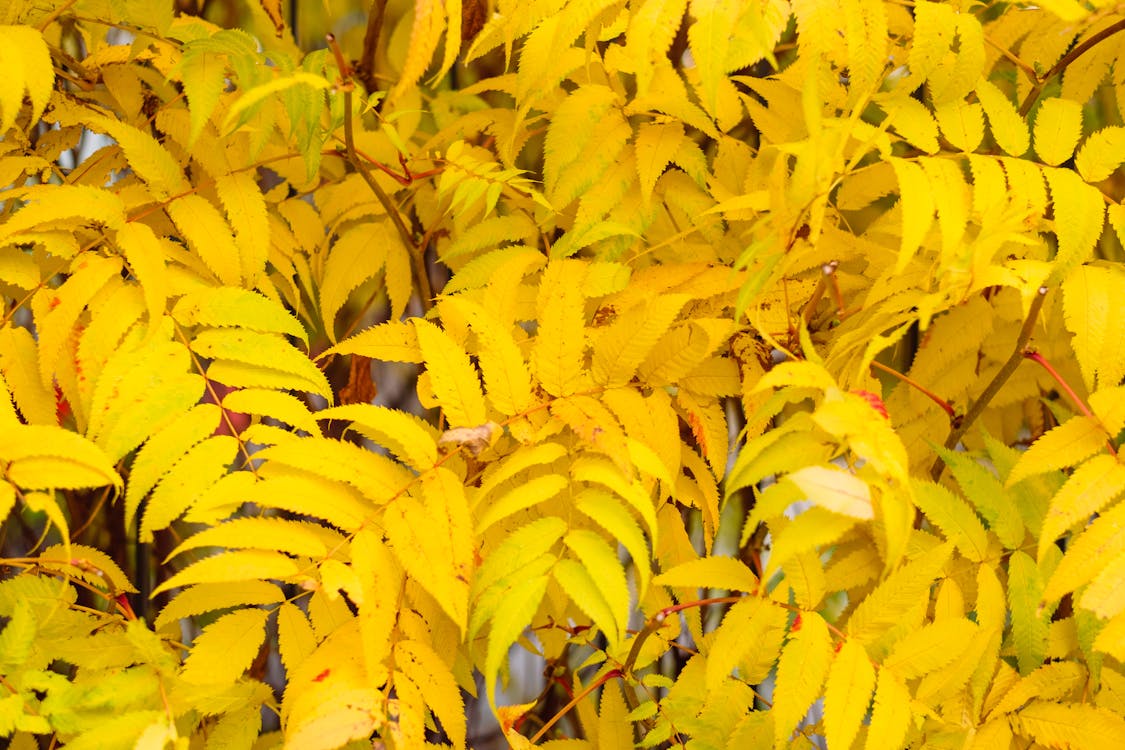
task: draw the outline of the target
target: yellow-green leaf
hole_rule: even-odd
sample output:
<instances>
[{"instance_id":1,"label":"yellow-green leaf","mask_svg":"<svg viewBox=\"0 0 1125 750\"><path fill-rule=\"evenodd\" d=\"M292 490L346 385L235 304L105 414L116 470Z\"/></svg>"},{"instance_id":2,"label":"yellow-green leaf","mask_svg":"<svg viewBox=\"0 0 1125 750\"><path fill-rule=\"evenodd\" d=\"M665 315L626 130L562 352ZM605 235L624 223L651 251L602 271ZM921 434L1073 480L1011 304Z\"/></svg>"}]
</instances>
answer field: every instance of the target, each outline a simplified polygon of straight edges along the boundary
<instances>
[{"instance_id":1,"label":"yellow-green leaf","mask_svg":"<svg viewBox=\"0 0 1125 750\"><path fill-rule=\"evenodd\" d=\"M1082 103L1057 97L1044 100L1039 107L1034 124L1034 142L1035 150L1042 162L1051 166L1057 166L1068 160L1072 156L1082 131Z\"/></svg>"},{"instance_id":2,"label":"yellow-green leaf","mask_svg":"<svg viewBox=\"0 0 1125 750\"><path fill-rule=\"evenodd\" d=\"M255 658L266 635L265 626L268 613L265 609L250 608L236 611L223 616L203 629L193 642L191 652L184 664L182 678L189 683L225 685L239 679Z\"/></svg>"},{"instance_id":3,"label":"yellow-green leaf","mask_svg":"<svg viewBox=\"0 0 1125 750\"><path fill-rule=\"evenodd\" d=\"M788 747L789 740L798 723L811 705L820 695L829 671L833 653L830 634L823 618L817 612L802 612L795 633L791 633L782 651L777 669L777 676L772 708L775 724L774 748Z\"/></svg>"},{"instance_id":4,"label":"yellow-green leaf","mask_svg":"<svg viewBox=\"0 0 1125 750\"><path fill-rule=\"evenodd\" d=\"M889 748L902 746L911 720L911 697L902 680L890 670L886 668L879 668L872 715L865 745L866 750L882 750Z\"/></svg>"},{"instance_id":5,"label":"yellow-green leaf","mask_svg":"<svg viewBox=\"0 0 1125 750\"><path fill-rule=\"evenodd\" d=\"M866 713L876 684L876 674L864 648L849 638L843 642L837 652L828 675L825 690L824 718L826 739L830 747L847 748L851 746Z\"/></svg>"},{"instance_id":6,"label":"yellow-green leaf","mask_svg":"<svg viewBox=\"0 0 1125 750\"><path fill-rule=\"evenodd\" d=\"M427 321L415 318L414 323L419 343L435 396L452 427L475 427L487 422L487 411L477 370L472 364L464 350L446 333Z\"/></svg>"}]
</instances>

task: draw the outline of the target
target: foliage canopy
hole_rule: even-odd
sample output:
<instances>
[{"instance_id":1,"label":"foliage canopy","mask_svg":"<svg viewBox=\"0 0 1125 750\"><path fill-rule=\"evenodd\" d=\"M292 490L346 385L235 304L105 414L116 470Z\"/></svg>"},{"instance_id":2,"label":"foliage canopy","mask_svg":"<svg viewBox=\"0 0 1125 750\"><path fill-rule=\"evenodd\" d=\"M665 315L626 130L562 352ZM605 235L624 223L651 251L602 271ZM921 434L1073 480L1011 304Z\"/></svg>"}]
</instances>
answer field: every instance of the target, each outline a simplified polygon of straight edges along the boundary
<instances>
[{"instance_id":1,"label":"foliage canopy","mask_svg":"<svg viewBox=\"0 0 1125 750\"><path fill-rule=\"evenodd\" d=\"M289 748L483 746L467 719L466 694L489 701L510 746L571 748L1000 747L1101 748L1125 745L1125 458L1125 268L1125 7L1106 0L887 2L880 0L374 0L363 25L324 45L296 42L277 0L246 6L241 30L175 10L167 0L14 0L0 12L0 292L0 514L5 520L0 598L0 736L25 749L41 738L71 748ZM538 697L509 683L514 647L541 655L548 676ZM281 729L263 731L263 706Z\"/></svg>"}]
</instances>

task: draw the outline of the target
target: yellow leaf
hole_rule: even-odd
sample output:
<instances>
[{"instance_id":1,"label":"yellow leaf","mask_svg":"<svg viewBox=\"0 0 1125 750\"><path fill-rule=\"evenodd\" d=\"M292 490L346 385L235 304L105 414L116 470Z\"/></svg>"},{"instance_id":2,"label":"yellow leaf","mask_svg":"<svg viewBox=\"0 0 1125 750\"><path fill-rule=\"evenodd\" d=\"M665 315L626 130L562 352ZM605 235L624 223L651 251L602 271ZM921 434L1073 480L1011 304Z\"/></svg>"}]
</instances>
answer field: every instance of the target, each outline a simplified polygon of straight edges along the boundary
<instances>
[{"instance_id":1,"label":"yellow leaf","mask_svg":"<svg viewBox=\"0 0 1125 750\"><path fill-rule=\"evenodd\" d=\"M1079 607L1093 612L1101 618L1113 618L1125 609L1125 589L1120 584L1125 572L1125 555L1112 558L1101 557L1096 576L1084 590L1078 601Z\"/></svg>"},{"instance_id":2,"label":"yellow leaf","mask_svg":"<svg viewBox=\"0 0 1125 750\"><path fill-rule=\"evenodd\" d=\"M624 571L621 566L616 553L616 544L612 547L597 533L582 529L570 531L564 539L565 544L580 560L584 570L589 573L612 613L616 627L606 632L607 636L616 641L620 640L628 625L630 610L630 594ZM607 623L598 623L604 628Z\"/></svg>"},{"instance_id":3,"label":"yellow leaf","mask_svg":"<svg viewBox=\"0 0 1125 750\"><path fill-rule=\"evenodd\" d=\"M47 568L65 571L69 574L87 581L114 594L121 592L136 593L137 590L114 560L106 553L101 550L81 544L58 544L43 550L37 559L38 564Z\"/></svg>"},{"instance_id":4,"label":"yellow leaf","mask_svg":"<svg viewBox=\"0 0 1125 750\"><path fill-rule=\"evenodd\" d=\"M8 325L0 329L0 369L9 387L16 406L26 422L32 424L57 425L56 402L53 389L44 384L39 372L38 361L39 355L36 340L27 328Z\"/></svg>"},{"instance_id":5,"label":"yellow leaf","mask_svg":"<svg viewBox=\"0 0 1125 750\"><path fill-rule=\"evenodd\" d=\"M37 337L39 346L39 358L40 374L44 384L52 384L60 365L59 360L63 355L66 341L71 338L80 316L89 303L108 283L119 275L121 268L121 259L87 255L80 261L76 261L77 268L58 289L40 292L46 302L47 311L36 316Z\"/></svg>"},{"instance_id":6,"label":"yellow leaf","mask_svg":"<svg viewBox=\"0 0 1125 750\"><path fill-rule=\"evenodd\" d=\"M369 328L335 345L321 354L320 358L335 354L356 354L383 361L418 363L423 361L414 325L408 322L390 321Z\"/></svg>"},{"instance_id":7,"label":"yellow leaf","mask_svg":"<svg viewBox=\"0 0 1125 750\"><path fill-rule=\"evenodd\" d=\"M296 87L309 87L315 91L328 89L333 85L321 76L302 71L298 71L288 75L282 76L252 88L240 96L228 110L222 128L226 132L238 118L239 122L235 127L247 121L257 107L271 99L276 100L276 95Z\"/></svg>"},{"instance_id":8,"label":"yellow leaf","mask_svg":"<svg viewBox=\"0 0 1125 750\"><path fill-rule=\"evenodd\" d=\"M212 404L199 404L186 411L166 417L157 424L152 425L151 435L134 460L130 473L130 480L126 490L126 519L130 524L144 496L184 453L213 432L219 424L220 408ZM193 398L198 401L199 394Z\"/></svg>"},{"instance_id":9,"label":"yellow leaf","mask_svg":"<svg viewBox=\"0 0 1125 750\"><path fill-rule=\"evenodd\" d=\"M373 224L366 223L352 228L337 239L329 250L322 277L318 288L321 317L330 339L336 342L335 323L337 314L344 305L350 293L374 276L384 267L387 256L387 245L390 240L386 229L381 223Z\"/></svg>"},{"instance_id":10,"label":"yellow leaf","mask_svg":"<svg viewBox=\"0 0 1125 750\"><path fill-rule=\"evenodd\" d=\"M1033 699L1050 700L1057 700L1080 688L1088 678L1087 670L1081 665L1073 662L1057 662L1044 665L1019 680L1004 693L1000 700L989 712L989 716L1015 712Z\"/></svg>"},{"instance_id":11,"label":"yellow leaf","mask_svg":"<svg viewBox=\"0 0 1125 750\"><path fill-rule=\"evenodd\" d=\"M193 446L183 454L161 479L152 494L143 514L140 530L140 540L146 542L151 541L153 532L164 529L191 507L192 503L220 478L227 473L228 464L232 461L238 449L238 439L228 435L214 435Z\"/></svg>"},{"instance_id":12,"label":"yellow leaf","mask_svg":"<svg viewBox=\"0 0 1125 750\"><path fill-rule=\"evenodd\" d=\"M672 160L675 153L686 138L682 122L645 122L640 126L635 140L636 160L642 198L646 204L650 203L653 190L659 177Z\"/></svg>"},{"instance_id":13,"label":"yellow leaf","mask_svg":"<svg viewBox=\"0 0 1125 750\"><path fill-rule=\"evenodd\" d=\"M961 165L947 159L921 159L921 164L929 177L936 203L938 219L942 237L942 259L944 263L950 264L959 260L962 253L963 241L968 220L970 191L961 170Z\"/></svg>"},{"instance_id":14,"label":"yellow leaf","mask_svg":"<svg viewBox=\"0 0 1125 750\"><path fill-rule=\"evenodd\" d=\"M14 215L8 216L0 228L0 243L4 243L15 235L40 226L58 224L75 219L86 220L81 222L71 222L69 226L91 223L103 225L110 229L120 229L125 223L124 204L118 195L107 190L81 185L63 185L45 184L23 189L18 196L12 195L11 200L18 198L26 202Z\"/></svg>"},{"instance_id":15,"label":"yellow leaf","mask_svg":"<svg viewBox=\"0 0 1125 750\"><path fill-rule=\"evenodd\" d=\"M206 627L195 639L181 675L186 682L197 684L225 684L238 680L257 655L260 647L265 638L265 624L268 613L265 609L249 608L226 614Z\"/></svg>"},{"instance_id":16,"label":"yellow leaf","mask_svg":"<svg viewBox=\"0 0 1125 750\"><path fill-rule=\"evenodd\" d=\"M246 170L221 176L216 181L216 191L234 231L243 284L249 288L256 286L265 269L270 246L270 228L265 199L252 173Z\"/></svg>"},{"instance_id":17,"label":"yellow leaf","mask_svg":"<svg viewBox=\"0 0 1125 750\"><path fill-rule=\"evenodd\" d=\"M657 296L624 312L605 330L596 338L592 360L592 374L595 382L610 387L625 385L632 379L637 369L669 328L688 299L686 295L673 294Z\"/></svg>"},{"instance_id":18,"label":"yellow leaf","mask_svg":"<svg viewBox=\"0 0 1125 750\"><path fill-rule=\"evenodd\" d=\"M1074 591L1088 583L1105 569L1107 561L1117 560L1125 550L1125 505L1118 504L1101 514L1082 533L1068 540L1065 554L1048 581L1043 596L1045 601L1058 601L1064 594Z\"/></svg>"},{"instance_id":19,"label":"yellow leaf","mask_svg":"<svg viewBox=\"0 0 1125 750\"><path fill-rule=\"evenodd\" d=\"M597 728L597 745L599 749L610 750L634 750L633 726L627 715L628 710L616 680L605 683L602 692Z\"/></svg>"},{"instance_id":20,"label":"yellow leaf","mask_svg":"<svg viewBox=\"0 0 1125 750\"><path fill-rule=\"evenodd\" d=\"M1033 127L1035 151L1043 163L1052 166L1057 166L1068 160L1072 156L1082 131L1082 106L1080 102L1059 98L1051 98L1043 101L1039 107Z\"/></svg>"},{"instance_id":21,"label":"yellow leaf","mask_svg":"<svg viewBox=\"0 0 1125 750\"><path fill-rule=\"evenodd\" d=\"M203 288L187 293L180 298L173 309L173 315L180 324L186 326L206 326L224 328L243 328L262 333L277 333L290 335L307 342L307 334L298 320L277 301L250 290L233 287Z\"/></svg>"},{"instance_id":22,"label":"yellow leaf","mask_svg":"<svg viewBox=\"0 0 1125 750\"><path fill-rule=\"evenodd\" d=\"M230 225L214 205L198 194L187 194L173 200L164 207L193 251L224 285L237 286L241 279L241 267L240 254Z\"/></svg>"},{"instance_id":23,"label":"yellow leaf","mask_svg":"<svg viewBox=\"0 0 1125 750\"><path fill-rule=\"evenodd\" d=\"M302 522L282 518L262 517L245 517L233 519L209 528L191 536L170 553L169 558L177 556L189 550L212 546L233 549L252 549L275 550L316 559L325 557L328 551L325 535L317 532L316 527Z\"/></svg>"},{"instance_id":24,"label":"yellow leaf","mask_svg":"<svg viewBox=\"0 0 1125 750\"><path fill-rule=\"evenodd\" d=\"M976 88L977 97L987 116L993 137L1002 150L1011 156L1019 157L1025 154L1030 144L1030 140L1026 122L1019 115L1012 101L994 84L986 78L981 78L978 82Z\"/></svg>"},{"instance_id":25,"label":"yellow leaf","mask_svg":"<svg viewBox=\"0 0 1125 750\"><path fill-rule=\"evenodd\" d=\"M586 379L584 372L586 343L582 290L587 266L579 260L564 259L551 262L543 274L537 300L538 331L531 353L531 365L534 373L546 391L555 396L569 395L581 389Z\"/></svg>"},{"instance_id":26,"label":"yellow leaf","mask_svg":"<svg viewBox=\"0 0 1125 750\"><path fill-rule=\"evenodd\" d=\"M6 477L12 484L27 490L57 488L68 489L109 485L120 487L123 483L114 466L101 449L82 436L59 427L42 425L11 425L0 432L0 460L8 463Z\"/></svg>"},{"instance_id":27,"label":"yellow leaf","mask_svg":"<svg viewBox=\"0 0 1125 750\"><path fill-rule=\"evenodd\" d=\"M90 120L91 127L108 135L120 146L133 172L147 184L154 197L162 201L188 191L189 184L173 155L153 136L126 123L107 117L97 117Z\"/></svg>"},{"instance_id":28,"label":"yellow leaf","mask_svg":"<svg viewBox=\"0 0 1125 750\"><path fill-rule=\"evenodd\" d=\"M1089 406L1109 435L1116 436L1125 426L1125 385L1110 387L1102 387L1089 395ZM1106 378L1107 383L1111 379Z\"/></svg>"},{"instance_id":29,"label":"yellow leaf","mask_svg":"<svg viewBox=\"0 0 1125 750\"><path fill-rule=\"evenodd\" d=\"M300 569L293 559L278 552L251 550L241 550L221 553L198 561L179 571L158 586L153 592L154 596L164 591L183 587L190 584L232 582L260 579L284 579L297 575Z\"/></svg>"},{"instance_id":30,"label":"yellow leaf","mask_svg":"<svg viewBox=\"0 0 1125 750\"><path fill-rule=\"evenodd\" d=\"M1125 128L1118 126L1110 126L1097 131L1085 140L1075 159L1075 165L1082 178L1088 182L1100 182L1108 178L1120 168L1125 159Z\"/></svg>"},{"instance_id":31,"label":"yellow leaf","mask_svg":"<svg viewBox=\"0 0 1125 750\"><path fill-rule=\"evenodd\" d=\"M369 404L349 404L321 410L316 413L316 420L339 419L352 422L353 429L388 447L398 456L415 469L421 471L431 468L438 460L437 434L433 427L417 416L395 409Z\"/></svg>"},{"instance_id":32,"label":"yellow leaf","mask_svg":"<svg viewBox=\"0 0 1125 750\"><path fill-rule=\"evenodd\" d=\"M906 679L914 679L950 663L977 634L977 626L971 621L964 618L950 618L929 624L908 634L897 642L883 663L883 667Z\"/></svg>"},{"instance_id":33,"label":"yellow leaf","mask_svg":"<svg viewBox=\"0 0 1125 750\"><path fill-rule=\"evenodd\" d=\"M1023 551L1017 550L1010 555L1008 569L1008 599L1011 627L1011 640L1015 648L1020 673L1026 675L1042 664L1046 655L1051 611L1041 605L1044 587L1041 573L1034 560Z\"/></svg>"},{"instance_id":34,"label":"yellow leaf","mask_svg":"<svg viewBox=\"0 0 1125 750\"><path fill-rule=\"evenodd\" d=\"M165 305L169 289L163 248L152 229L148 226L139 222L132 222L124 225L116 234L116 242L122 248L125 258L142 289L149 317L150 332L158 330L157 323L165 312Z\"/></svg>"},{"instance_id":35,"label":"yellow leaf","mask_svg":"<svg viewBox=\"0 0 1125 750\"><path fill-rule=\"evenodd\" d=\"M832 748L850 748L868 708L876 683L875 671L863 647L849 639L842 643L833 661L826 683L824 716L826 740Z\"/></svg>"},{"instance_id":36,"label":"yellow leaf","mask_svg":"<svg viewBox=\"0 0 1125 750\"><path fill-rule=\"evenodd\" d=\"M865 746L866 750L882 750L886 748L901 747L910 724L912 713L910 702L910 694L900 678L889 669L879 668L871 720Z\"/></svg>"},{"instance_id":37,"label":"yellow leaf","mask_svg":"<svg viewBox=\"0 0 1125 750\"><path fill-rule=\"evenodd\" d=\"M1023 453L1004 484L1010 487L1027 477L1075 466L1106 447L1107 435L1097 420L1081 415L1077 415L1050 430L1038 438L1027 451Z\"/></svg>"},{"instance_id":38,"label":"yellow leaf","mask_svg":"<svg viewBox=\"0 0 1125 750\"><path fill-rule=\"evenodd\" d=\"M1055 219L1054 230L1058 240L1058 247L1048 285L1067 279L1074 268L1088 259L1102 233L1105 216L1105 201L1100 191L1082 180L1079 176L1069 169L1045 169L1044 174L1050 187Z\"/></svg>"},{"instance_id":39,"label":"yellow leaf","mask_svg":"<svg viewBox=\"0 0 1125 750\"><path fill-rule=\"evenodd\" d=\"M759 582L753 572L742 562L731 557L713 556L689 561L681 564L657 576L653 581L659 585L674 587L707 588L717 588L744 592L752 594L758 592Z\"/></svg>"},{"instance_id":40,"label":"yellow leaf","mask_svg":"<svg viewBox=\"0 0 1125 750\"><path fill-rule=\"evenodd\" d=\"M256 453L254 457L328 479L346 483L380 506L399 494L416 477L412 472L386 457L344 441L322 438L303 438L271 446ZM269 463L264 468L269 476Z\"/></svg>"},{"instance_id":41,"label":"yellow leaf","mask_svg":"<svg viewBox=\"0 0 1125 750\"><path fill-rule=\"evenodd\" d=\"M4 72L0 86L0 135L4 134L14 123L22 107L22 102L25 90L31 102L31 127L37 124L49 100L54 84L54 68L48 47L40 32L31 26L5 26L0 26L0 67Z\"/></svg>"},{"instance_id":42,"label":"yellow leaf","mask_svg":"<svg viewBox=\"0 0 1125 750\"><path fill-rule=\"evenodd\" d=\"M231 391L222 398L223 408L231 412L252 414L272 418L315 436L322 435L317 420L327 418L320 412L314 416L304 401L288 393L272 390L244 388Z\"/></svg>"},{"instance_id":43,"label":"yellow leaf","mask_svg":"<svg viewBox=\"0 0 1125 750\"><path fill-rule=\"evenodd\" d=\"M952 547L947 543L926 552L889 575L867 596L858 604L848 620L846 629L849 636L855 637L865 644L871 644L898 623L904 614L928 596L932 584L952 554Z\"/></svg>"},{"instance_id":44,"label":"yellow leaf","mask_svg":"<svg viewBox=\"0 0 1125 750\"><path fill-rule=\"evenodd\" d=\"M504 602L492 620L485 661L484 678L490 704L495 708L495 693L497 677L500 671L502 663L506 661L510 647L518 639L537 611L546 591L550 578L546 575L538 575L521 581L510 588Z\"/></svg>"},{"instance_id":45,"label":"yellow leaf","mask_svg":"<svg viewBox=\"0 0 1125 750\"><path fill-rule=\"evenodd\" d=\"M920 247L932 223L935 209L929 181L923 169L916 163L892 157L891 162L898 180L902 218L902 242L896 265L896 271L901 272Z\"/></svg>"},{"instance_id":46,"label":"yellow leaf","mask_svg":"<svg viewBox=\"0 0 1125 750\"><path fill-rule=\"evenodd\" d=\"M965 557L976 562L984 561L988 552L988 538L986 530L978 517L967 503L944 487L931 482L913 480L912 487L916 506L924 513L929 521L940 529L947 539L954 543Z\"/></svg>"},{"instance_id":47,"label":"yellow leaf","mask_svg":"<svg viewBox=\"0 0 1125 750\"><path fill-rule=\"evenodd\" d=\"M796 632L791 633L782 651L778 665L772 712L775 723L774 748L788 747L789 740L798 723L821 692L828 674L832 657L832 643L826 623L817 612L801 612L799 623L795 624Z\"/></svg>"},{"instance_id":48,"label":"yellow leaf","mask_svg":"<svg viewBox=\"0 0 1125 750\"><path fill-rule=\"evenodd\" d=\"M707 653L705 684L708 695L720 695L724 683L733 670L757 654L759 662L765 662L764 671L768 673L777 657L777 649L767 649L766 645L774 641L780 646L782 636L786 630L788 613L768 600L753 596L744 598L732 605L716 630ZM749 680L755 679L754 675L740 670L740 677Z\"/></svg>"},{"instance_id":49,"label":"yellow leaf","mask_svg":"<svg viewBox=\"0 0 1125 750\"><path fill-rule=\"evenodd\" d=\"M481 535L490 527L513 514L549 500L569 486L569 482L563 477L557 474L547 474L542 476L538 476L512 487L508 491L488 501L487 508L481 515L475 526L477 535Z\"/></svg>"},{"instance_id":50,"label":"yellow leaf","mask_svg":"<svg viewBox=\"0 0 1125 750\"><path fill-rule=\"evenodd\" d=\"M1059 491L1051 499L1039 538L1038 553L1041 560L1049 547L1053 547L1056 539L1072 526L1087 519L1093 514L1098 512L1125 490L1125 466L1108 454L1098 454L1078 467Z\"/></svg>"},{"instance_id":51,"label":"yellow leaf","mask_svg":"<svg viewBox=\"0 0 1125 750\"><path fill-rule=\"evenodd\" d=\"M939 149L938 138L938 127L933 115L926 105L909 96L898 96L885 102L880 101L881 106L887 111L890 125L894 130L911 144L928 154L936 153Z\"/></svg>"},{"instance_id":52,"label":"yellow leaf","mask_svg":"<svg viewBox=\"0 0 1125 750\"><path fill-rule=\"evenodd\" d=\"M1125 658L1125 613L1119 613L1101 628L1093 644L1095 650L1108 654L1119 661Z\"/></svg>"},{"instance_id":53,"label":"yellow leaf","mask_svg":"<svg viewBox=\"0 0 1125 750\"><path fill-rule=\"evenodd\" d=\"M154 627L158 630L183 618L190 617L213 611L239 606L268 605L278 604L284 600L284 596L280 588L275 584L258 580L249 580L240 582L206 583L188 587L182 590L161 610L154 623Z\"/></svg>"},{"instance_id":54,"label":"yellow leaf","mask_svg":"<svg viewBox=\"0 0 1125 750\"><path fill-rule=\"evenodd\" d=\"M638 599L642 599L646 594L651 574L650 552L640 528L621 502L609 493L597 488L586 488L574 500L575 507L596 522L624 547L629 554L637 571L638 581ZM560 488L567 484L563 479Z\"/></svg>"},{"instance_id":55,"label":"yellow leaf","mask_svg":"<svg viewBox=\"0 0 1125 750\"><path fill-rule=\"evenodd\" d=\"M808 499L827 510L853 518L867 520L874 518L870 490L867 484L853 474L842 470L825 466L809 466L787 475L787 479L793 482L807 495Z\"/></svg>"},{"instance_id":56,"label":"yellow leaf","mask_svg":"<svg viewBox=\"0 0 1125 750\"><path fill-rule=\"evenodd\" d=\"M1034 739L1039 744L1052 747L1066 747L1075 750L1098 750L1105 748L1121 746L1125 741L1125 719L1110 711L1087 704L1036 701L1010 718L1016 734Z\"/></svg>"},{"instance_id":57,"label":"yellow leaf","mask_svg":"<svg viewBox=\"0 0 1125 750\"><path fill-rule=\"evenodd\" d=\"M413 19L406 57L402 62L400 77L387 96L393 101L416 84L429 66L442 34L446 29L446 17L443 3L438 0L413 0ZM447 46L453 43L447 40Z\"/></svg>"},{"instance_id":58,"label":"yellow leaf","mask_svg":"<svg viewBox=\"0 0 1125 750\"><path fill-rule=\"evenodd\" d=\"M422 477L422 500L413 496L401 497L388 507L383 519L390 546L406 571L431 594L463 634L468 622L469 581L472 577L475 540L463 485L448 469L438 468Z\"/></svg>"},{"instance_id":59,"label":"yellow leaf","mask_svg":"<svg viewBox=\"0 0 1125 750\"><path fill-rule=\"evenodd\" d=\"M396 643L394 649L394 662L396 670L400 671L418 686L427 704L440 721L454 748L465 749L466 723L465 710L458 686L445 661L431 648L423 643L410 640L403 640Z\"/></svg>"},{"instance_id":60,"label":"yellow leaf","mask_svg":"<svg viewBox=\"0 0 1125 750\"><path fill-rule=\"evenodd\" d=\"M487 422L487 413L478 373L463 349L444 332L429 322L414 318L414 325L435 396L451 426L458 427L475 427Z\"/></svg>"},{"instance_id":61,"label":"yellow leaf","mask_svg":"<svg viewBox=\"0 0 1125 750\"><path fill-rule=\"evenodd\" d=\"M1119 268L1096 265L1084 265L1075 269L1063 283L1063 307L1066 328L1074 335L1071 341L1087 389L1093 391L1096 383L1101 387L1116 386L1125 374L1125 356L1119 343L1125 335L1125 318L1116 312L1119 301L1125 298L1125 274Z\"/></svg>"},{"instance_id":62,"label":"yellow leaf","mask_svg":"<svg viewBox=\"0 0 1125 750\"><path fill-rule=\"evenodd\" d=\"M467 319L480 341L480 351L476 354L484 379L486 395L495 408L502 414L510 416L524 412L531 406L532 400L530 373L520 348L510 330L481 305L462 296L457 296L442 301L442 307L451 306Z\"/></svg>"},{"instance_id":63,"label":"yellow leaf","mask_svg":"<svg viewBox=\"0 0 1125 750\"><path fill-rule=\"evenodd\" d=\"M544 189L549 202L561 209L583 194L616 163L633 131L618 105L619 95L607 85L589 83L581 86L568 96L556 108L547 133L544 158ZM536 33L548 33L553 18L540 25ZM520 63L521 83L526 69L527 47ZM594 1L607 4L606 0Z\"/></svg>"},{"instance_id":64,"label":"yellow leaf","mask_svg":"<svg viewBox=\"0 0 1125 750\"><path fill-rule=\"evenodd\" d=\"M770 553L763 576L768 580L779 566L784 567L792 561L810 553L819 554L821 547L825 547L839 541L857 523L855 518L829 511L821 507L812 507L791 520L776 518L770 523L773 539Z\"/></svg>"},{"instance_id":65,"label":"yellow leaf","mask_svg":"<svg viewBox=\"0 0 1125 750\"><path fill-rule=\"evenodd\" d=\"M981 105L977 103L968 103L958 98L936 106L934 112L944 136L958 150L970 153L974 151L980 146L984 133L984 122Z\"/></svg>"},{"instance_id":66,"label":"yellow leaf","mask_svg":"<svg viewBox=\"0 0 1125 750\"><path fill-rule=\"evenodd\" d=\"M195 353L213 360L208 369L208 377L229 386L290 388L316 393L327 398L332 398L332 390L325 376L309 358L298 350L281 335L242 329L208 329L197 334L190 345Z\"/></svg>"}]
</instances>

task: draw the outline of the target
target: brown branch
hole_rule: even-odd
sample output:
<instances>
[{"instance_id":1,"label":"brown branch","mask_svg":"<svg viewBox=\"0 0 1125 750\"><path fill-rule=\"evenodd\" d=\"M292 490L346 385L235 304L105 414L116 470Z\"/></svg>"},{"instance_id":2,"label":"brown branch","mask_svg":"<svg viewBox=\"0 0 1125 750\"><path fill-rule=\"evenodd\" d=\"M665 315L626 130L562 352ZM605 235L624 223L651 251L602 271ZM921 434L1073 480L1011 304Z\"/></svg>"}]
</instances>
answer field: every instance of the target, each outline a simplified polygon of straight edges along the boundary
<instances>
[{"instance_id":1,"label":"brown branch","mask_svg":"<svg viewBox=\"0 0 1125 750\"><path fill-rule=\"evenodd\" d=\"M374 176L357 154L354 140L352 102L352 90L347 86L344 90L344 116L345 140L349 161L356 169L375 195L394 225L400 237L410 253L413 263L415 280L424 311L428 312L432 305L432 292L427 270L425 266L424 251L419 247L412 234L405 224L389 197L376 180Z\"/></svg>"},{"instance_id":2,"label":"brown branch","mask_svg":"<svg viewBox=\"0 0 1125 750\"><path fill-rule=\"evenodd\" d=\"M1125 19L1117 22L1088 38L1074 48L1056 63L1046 74L1039 78L1022 103L1019 112L1022 117L1026 117L1032 107L1040 96L1047 82L1064 70L1079 57L1096 45L1107 38L1125 29Z\"/></svg>"},{"instance_id":3,"label":"brown branch","mask_svg":"<svg viewBox=\"0 0 1125 750\"><path fill-rule=\"evenodd\" d=\"M961 439L1014 372L1024 357L1024 352L1037 320L1048 290L1047 286L1040 286L1031 304L1028 315L1022 326L1012 353L986 387L979 397L971 406L960 423L951 432L943 445L948 450L953 450ZM945 465L944 460L939 455L931 469L931 476L935 482L939 479Z\"/></svg>"},{"instance_id":4,"label":"brown branch","mask_svg":"<svg viewBox=\"0 0 1125 750\"><path fill-rule=\"evenodd\" d=\"M385 11L386 0L373 0L368 16L368 20L365 33L362 55L355 65L355 74L369 96L378 90L378 84L375 75L375 59Z\"/></svg>"}]
</instances>

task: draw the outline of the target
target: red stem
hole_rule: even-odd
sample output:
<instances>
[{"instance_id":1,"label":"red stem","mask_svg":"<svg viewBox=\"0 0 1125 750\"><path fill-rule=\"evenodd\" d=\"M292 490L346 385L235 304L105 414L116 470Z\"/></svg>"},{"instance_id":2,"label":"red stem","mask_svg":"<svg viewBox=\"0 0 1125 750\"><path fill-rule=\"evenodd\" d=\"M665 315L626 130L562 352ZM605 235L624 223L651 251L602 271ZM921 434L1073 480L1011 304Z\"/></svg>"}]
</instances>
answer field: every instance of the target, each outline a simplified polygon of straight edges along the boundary
<instances>
[{"instance_id":1,"label":"red stem","mask_svg":"<svg viewBox=\"0 0 1125 750\"><path fill-rule=\"evenodd\" d=\"M1097 417L1088 406L1077 394L1069 384L1046 359L1040 352L1028 350L1024 352L1024 357L1036 362L1044 368L1060 386L1083 415L1097 422L1108 436L1108 432ZM1107 447L1111 454L1116 457L1117 453L1112 443L1107 438Z\"/></svg>"}]
</instances>

